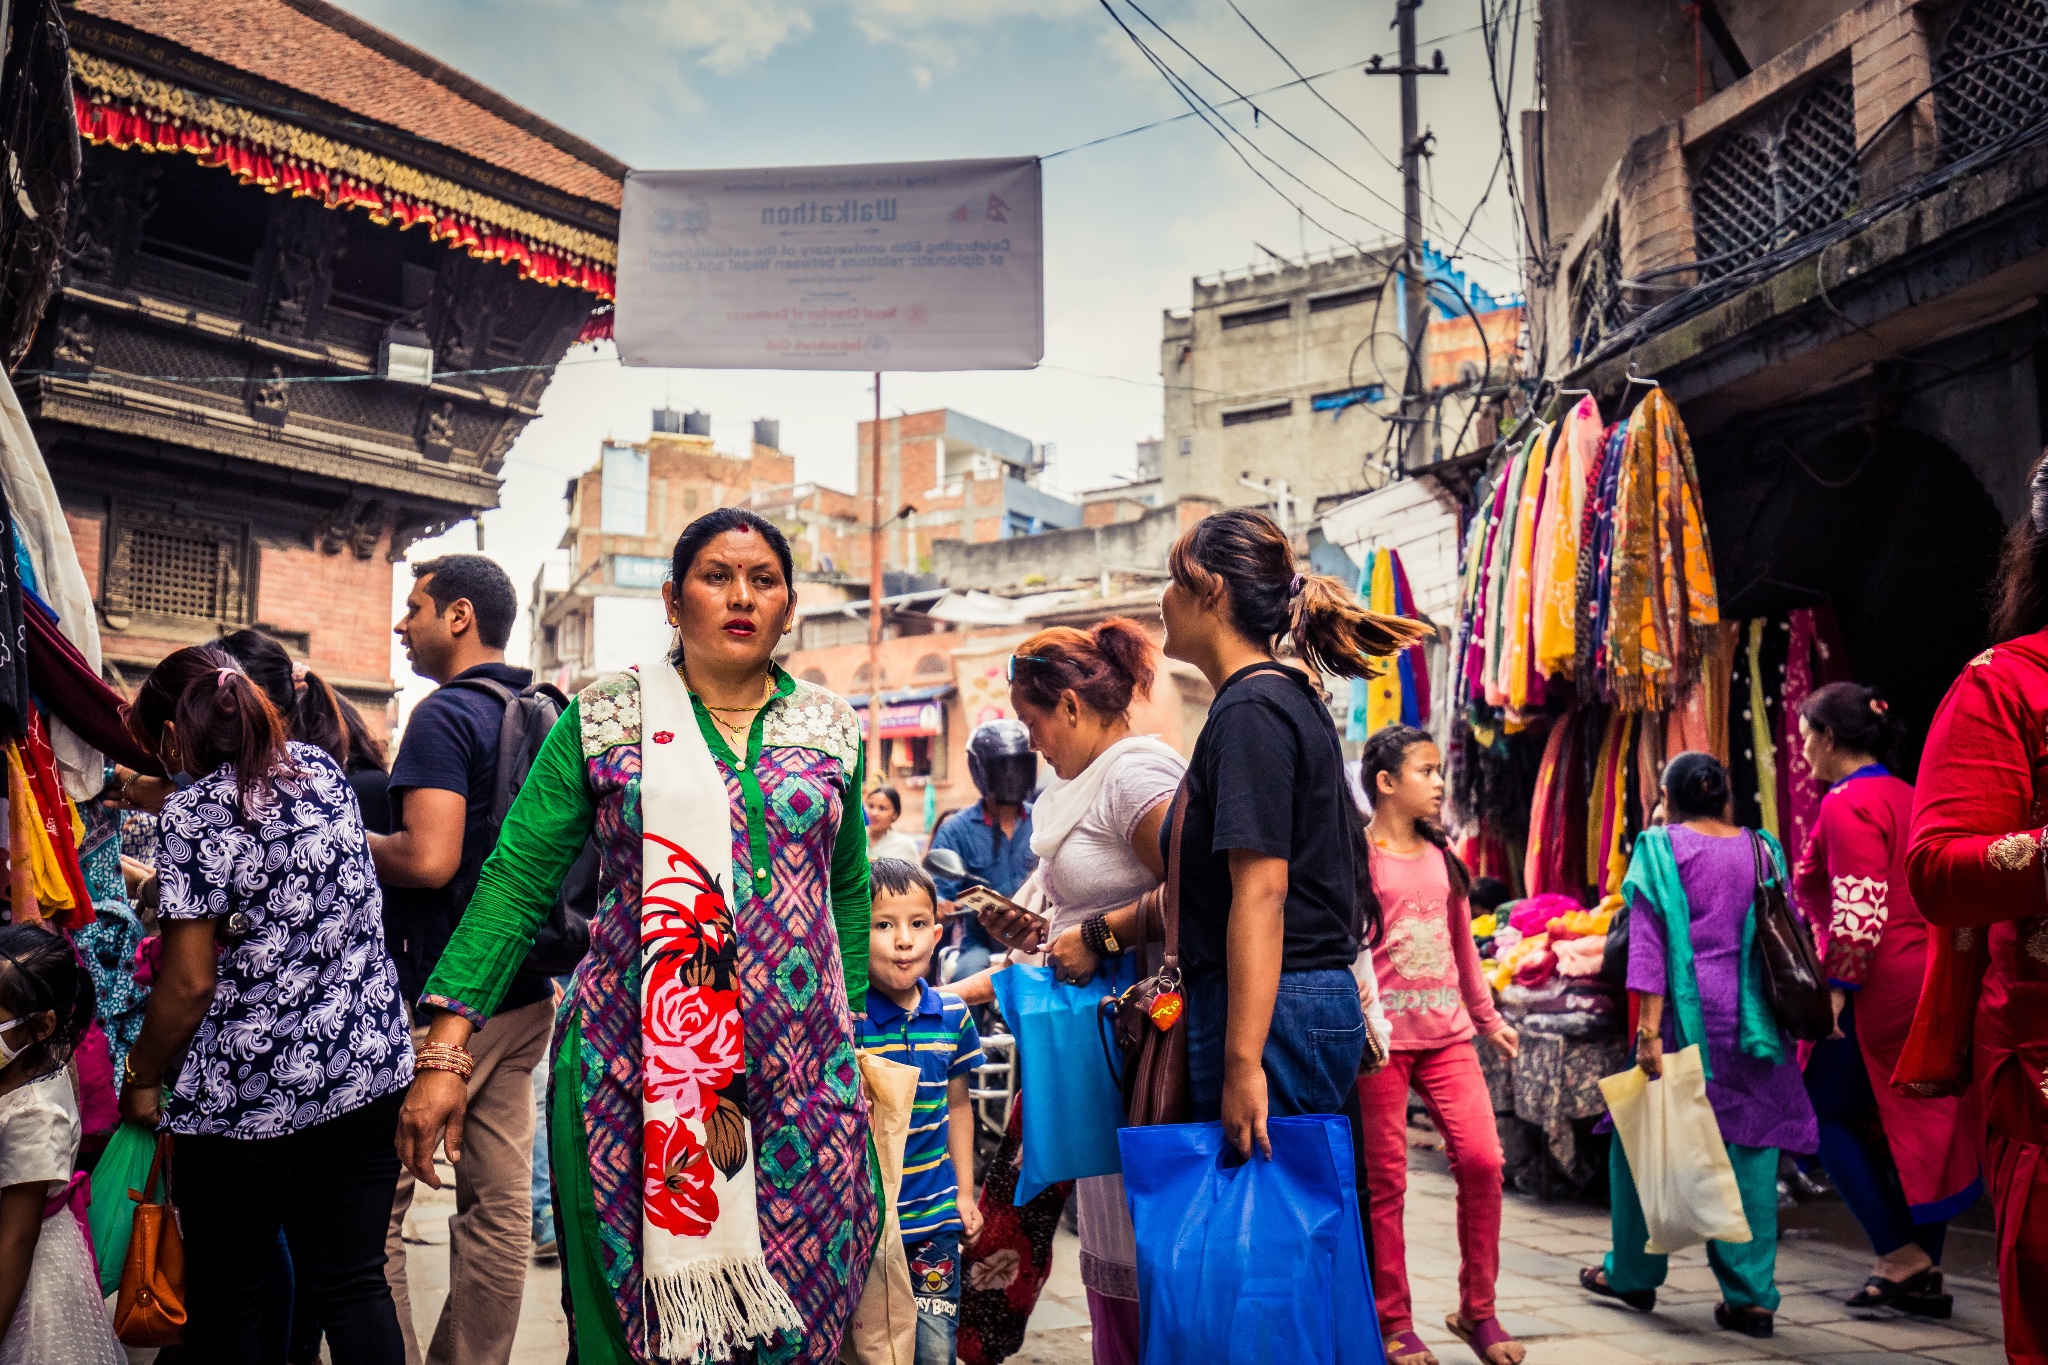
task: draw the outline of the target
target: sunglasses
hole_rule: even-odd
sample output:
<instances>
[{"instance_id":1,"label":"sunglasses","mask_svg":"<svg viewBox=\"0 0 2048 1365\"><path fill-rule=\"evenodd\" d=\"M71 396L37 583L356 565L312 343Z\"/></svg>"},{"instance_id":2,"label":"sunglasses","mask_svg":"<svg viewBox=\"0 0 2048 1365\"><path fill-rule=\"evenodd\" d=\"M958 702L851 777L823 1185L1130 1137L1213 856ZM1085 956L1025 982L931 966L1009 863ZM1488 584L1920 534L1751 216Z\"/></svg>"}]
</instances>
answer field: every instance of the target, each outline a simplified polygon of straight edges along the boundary
<instances>
[{"instance_id":1,"label":"sunglasses","mask_svg":"<svg viewBox=\"0 0 2048 1365\"><path fill-rule=\"evenodd\" d=\"M1006 681L1014 683L1015 673L1015 666L1018 661L1037 662L1051 664L1058 661L1047 656L1025 655L1012 655L1006 662Z\"/></svg>"}]
</instances>

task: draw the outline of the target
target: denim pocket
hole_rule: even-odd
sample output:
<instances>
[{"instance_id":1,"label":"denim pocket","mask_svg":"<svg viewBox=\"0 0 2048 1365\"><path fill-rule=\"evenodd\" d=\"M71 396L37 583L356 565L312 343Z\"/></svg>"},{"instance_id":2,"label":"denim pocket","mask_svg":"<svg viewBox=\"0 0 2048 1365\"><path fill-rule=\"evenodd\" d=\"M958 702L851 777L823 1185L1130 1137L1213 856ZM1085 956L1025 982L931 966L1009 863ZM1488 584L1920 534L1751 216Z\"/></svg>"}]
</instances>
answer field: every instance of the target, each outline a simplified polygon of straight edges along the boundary
<instances>
[{"instance_id":1,"label":"denim pocket","mask_svg":"<svg viewBox=\"0 0 2048 1365\"><path fill-rule=\"evenodd\" d=\"M1316 1029L1308 1032L1309 1051L1315 1074L1310 1086L1316 1094L1317 1107L1307 1112L1338 1114L1343 1108L1347 1087L1355 1084L1365 1045L1365 1024L1347 1029Z\"/></svg>"}]
</instances>

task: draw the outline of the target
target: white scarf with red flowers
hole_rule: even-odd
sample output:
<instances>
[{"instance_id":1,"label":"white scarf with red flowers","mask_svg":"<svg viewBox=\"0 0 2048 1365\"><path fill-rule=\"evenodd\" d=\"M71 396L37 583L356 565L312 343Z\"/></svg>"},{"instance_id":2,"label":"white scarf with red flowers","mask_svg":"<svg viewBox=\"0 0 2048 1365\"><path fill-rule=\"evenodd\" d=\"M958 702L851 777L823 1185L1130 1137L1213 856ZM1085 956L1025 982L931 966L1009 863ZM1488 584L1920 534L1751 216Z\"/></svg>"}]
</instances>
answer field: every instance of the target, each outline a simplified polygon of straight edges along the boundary
<instances>
[{"instance_id":1,"label":"white scarf with red flowers","mask_svg":"<svg viewBox=\"0 0 2048 1365\"><path fill-rule=\"evenodd\" d=\"M640 666L642 855L641 980L644 1176L642 1232L643 1304L651 1307L650 1343L657 1359L680 1362L720 1361L779 1332L800 1337L804 1326L796 1307L768 1270L759 1233L732 901L732 817L725 785L700 731L686 686L666 659Z\"/></svg>"}]
</instances>

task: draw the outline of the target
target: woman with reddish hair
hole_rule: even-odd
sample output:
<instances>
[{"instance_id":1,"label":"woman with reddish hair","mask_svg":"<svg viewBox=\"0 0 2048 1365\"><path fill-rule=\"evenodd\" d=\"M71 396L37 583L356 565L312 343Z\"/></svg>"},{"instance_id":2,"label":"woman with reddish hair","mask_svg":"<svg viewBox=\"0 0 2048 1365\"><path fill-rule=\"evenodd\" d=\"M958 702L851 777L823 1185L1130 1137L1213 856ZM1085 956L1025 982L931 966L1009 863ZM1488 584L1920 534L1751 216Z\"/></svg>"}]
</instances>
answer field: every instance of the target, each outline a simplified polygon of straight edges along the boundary
<instances>
[{"instance_id":1,"label":"woman with reddish hair","mask_svg":"<svg viewBox=\"0 0 2048 1365\"><path fill-rule=\"evenodd\" d=\"M1919 773L1907 870L1914 898L1935 932L1932 957L1910 1035L1891 1082L1909 1094L1968 1094L1982 1131L1998 1238L2000 1290L2008 1358L2026 1365L2048 1363L2048 1169L2048 893L2043 866L2048 827L2048 452L2031 475L2029 514L2014 525L2005 543L1991 627L1998 644L1970 661L1945 698L1931 727Z\"/></svg>"}]
</instances>

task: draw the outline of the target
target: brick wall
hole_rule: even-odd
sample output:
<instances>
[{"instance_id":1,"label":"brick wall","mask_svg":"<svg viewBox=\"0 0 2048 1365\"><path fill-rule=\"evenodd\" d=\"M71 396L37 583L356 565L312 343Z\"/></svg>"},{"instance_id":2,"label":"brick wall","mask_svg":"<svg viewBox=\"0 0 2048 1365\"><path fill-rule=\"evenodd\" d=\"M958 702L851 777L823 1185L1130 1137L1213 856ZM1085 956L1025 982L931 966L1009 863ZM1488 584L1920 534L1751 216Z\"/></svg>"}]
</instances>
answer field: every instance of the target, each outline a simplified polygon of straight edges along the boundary
<instances>
[{"instance_id":1,"label":"brick wall","mask_svg":"<svg viewBox=\"0 0 2048 1365\"><path fill-rule=\"evenodd\" d=\"M82 516L67 510L65 516L79 562L92 596L97 601L101 594L102 540L105 523L104 518Z\"/></svg>"},{"instance_id":2,"label":"brick wall","mask_svg":"<svg viewBox=\"0 0 2048 1365\"><path fill-rule=\"evenodd\" d=\"M1932 80L1929 16L1922 10L1902 6L1894 12L1871 14L1868 27L1856 35L1851 47L1855 93L1856 139L1861 146L1908 101L1925 90ZM1933 168L1938 143L1932 99L1923 96L1906 115L1866 152L1859 168L1859 189L1867 201Z\"/></svg>"},{"instance_id":3,"label":"brick wall","mask_svg":"<svg viewBox=\"0 0 2048 1365\"><path fill-rule=\"evenodd\" d=\"M368 559L358 559L351 553L328 555L312 549L262 545L256 620L282 631L306 633L309 639L308 666L330 681L390 686L393 566L385 557L386 542L382 542Z\"/></svg>"}]
</instances>

